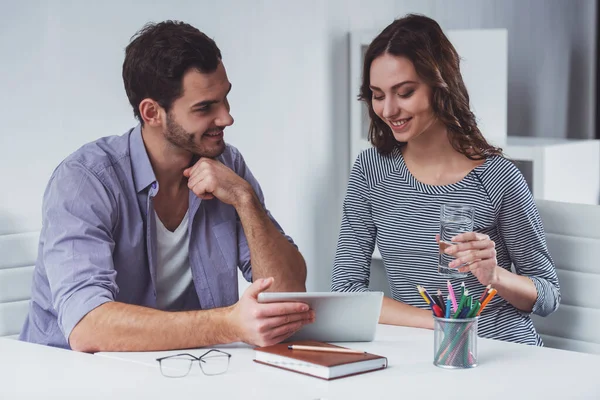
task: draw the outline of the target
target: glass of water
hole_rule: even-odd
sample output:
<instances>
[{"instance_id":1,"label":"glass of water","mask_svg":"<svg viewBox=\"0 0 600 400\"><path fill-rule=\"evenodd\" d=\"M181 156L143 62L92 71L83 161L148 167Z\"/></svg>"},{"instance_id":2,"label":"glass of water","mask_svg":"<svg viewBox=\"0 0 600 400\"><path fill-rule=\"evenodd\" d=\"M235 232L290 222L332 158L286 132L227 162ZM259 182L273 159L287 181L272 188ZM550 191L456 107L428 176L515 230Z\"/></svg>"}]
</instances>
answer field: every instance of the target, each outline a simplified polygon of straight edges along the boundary
<instances>
[{"instance_id":1,"label":"glass of water","mask_svg":"<svg viewBox=\"0 0 600 400\"><path fill-rule=\"evenodd\" d=\"M451 268L447 265L454 260L454 257L445 253L444 250L455 243L450 241L453 237L459 234L473 231L473 224L475 212L475 207L451 204L442 204L440 212L440 235L438 272L443 276L449 278L465 278L469 273L459 272L457 268Z\"/></svg>"}]
</instances>

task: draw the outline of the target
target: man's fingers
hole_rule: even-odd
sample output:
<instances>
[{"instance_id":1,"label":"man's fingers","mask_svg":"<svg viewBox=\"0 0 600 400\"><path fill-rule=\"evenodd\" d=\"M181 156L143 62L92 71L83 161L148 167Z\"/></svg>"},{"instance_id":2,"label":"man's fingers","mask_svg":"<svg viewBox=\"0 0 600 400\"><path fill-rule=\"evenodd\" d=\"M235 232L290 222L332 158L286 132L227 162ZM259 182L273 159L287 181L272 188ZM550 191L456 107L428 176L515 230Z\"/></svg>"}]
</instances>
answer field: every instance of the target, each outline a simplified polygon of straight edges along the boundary
<instances>
[{"instance_id":1,"label":"man's fingers","mask_svg":"<svg viewBox=\"0 0 600 400\"><path fill-rule=\"evenodd\" d=\"M256 317L262 318L266 318L282 316L289 314L293 314L306 312L309 310L309 306L307 304L299 302L281 302L275 303L261 304L256 313Z\"/></svg>"},{"instance_id":2,"label":"man's fingers","mask_svg":"<svg viewBox=\"0 0 600 400\"><path fill-rule=\"evenodd\" d=\"M211 187L212 181L207 179L206 179L199 182L193 186L188 188L198 197L202 199L210 199L214 198L213 191L214 193L214 188Z\"/></svg>"},{"instance_id":3,"label":"man's fingers","mask_svg":"<svg viewBox=\"0 0 600 400\"><path fill-rule=\"evenodd\" d=\"M199 175L213 167L212 164L213 160L208 159L204 158L200 158L194 165L184 170L183 173L184 177L192 178L197 175Z\"/></svg>"},{"instance_id":4,"label":"man's fingers","mask_svg":"<svg viewBox=\"0 0 600 400\"><path fill-rule=\"evenodd\" d=\"M200 173L188 181L188 188L194 192L197 196L201 196L205 194L210 194L214 193L217 189L218 185L218 181L214 175Z\"/></svg>"},{"instance_id":5,"label":"man's fingers","mask_svg":"<svg viewBox=\"0 0 600 400\"><path fill-rule=\"evenodd\" d=\"M298 331L296 330L297 331L288 332L282 335L277 336L269 339L268 340L269 345L272 345L280 343L284 341L290 337L295 333Z\"/></svg>"},{"instance_id":6,"label":"man's fingers","mask_svg":"<svg viewBox=\"0 0 600 400\"><path fill-rule=\"evenodd\" d=\"M187 185L189 189L191 189L198 184L201 180L199 176L195 175L191 175L188 179Z\"/></svg>"},{"instance_id":7,"label":"man's fingers","mask_svg":"<svg viewBox=\"0 0 600 400\"><path fill-rule=\"evenodd\" d=\"M309 322L306 320L301 321L297 321L286 324L273 329L269 333L267 339L271 339L278 338L283 336L282 340L290 336L296 332Z\"/></svg>"},{"instance_id":8,"label":"man's fingers","mask_svg":"<svg viewBox=\"0 0 600 400\"><path fill-rule=\"evenodd\" d=\"M199 170L197 171L193 171L190 176L188 180L188 186L190 189L194 186L200 182L204 181L209 175L205 170Z\"/></svg>"},{"instance_id":9,"label":"man's fingers","mask_svg":"<svg viewBox=\"0 0 600 400\"><path fill-rule=\"evenodd\" d=\"M259 279L253 282L244 292L243 296L248 296L256 300L258 296L258 294L264 291L270 287L274 280L272 277L263 279Z\"/></svg>"},{"instance_id":10,"label":"man's fingers","mask_svg":"<svg viewBox=\"0 0 600 400\"><path fill-rule=\"evenodd\" d=\"M195 162L197 163L188 168L184 171L184 176L187 170L188 177L193 177L193 176L198 174L201 170L201 163L199 162Z\"/></svg>"},{"instance_id":11,"label":"man's fingers","mask_svg":"<svg viewBox=\"0 0 600 400\"><path fill-rule=\"evenodd\" d=\"M313 310L310 311L298 313L289 314L281 316L267 318L262 326L265 332L290 323L300 321L305 321L305 323L310 323L314 321L315 315Z\"/></svg>"}]
</instances>

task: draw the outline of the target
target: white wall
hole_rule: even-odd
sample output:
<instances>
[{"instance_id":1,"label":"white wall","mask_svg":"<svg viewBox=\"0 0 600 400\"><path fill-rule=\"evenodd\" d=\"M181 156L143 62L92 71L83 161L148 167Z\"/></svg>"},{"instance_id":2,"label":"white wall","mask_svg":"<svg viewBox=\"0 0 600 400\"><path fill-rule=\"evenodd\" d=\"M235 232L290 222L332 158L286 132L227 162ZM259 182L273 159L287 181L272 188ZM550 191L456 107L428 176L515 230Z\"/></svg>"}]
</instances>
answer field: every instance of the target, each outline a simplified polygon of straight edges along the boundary
<instances>
[{"instance_id":1,"label":"white wall","mask_svg":"<svg viewBox=\"0 0 600 400\"><path fill-rule=\"evenodd\" d=\"M452 7L441 1L342 0L266 1L183 1L155 2L107 0L103 2L39 1L3 2L0 18L0 106L3 132L0 136L0 234L39 229L41 196L53 168L68 154L84 143L102 136L123 133L135 123L122 86L121 69L124 48L135 31L149 20L182 19L196 26L215 39L221 49L233 88L230 100L236 124L228 130L227 139L241 150L264 189L268 206L287 232L294 237L306 259L309 269L308 290L328 290L332 263L339 225L340 211L348 174L349 121L348 96L357 96L348 90L348 31L355 29L382 29L397 16L412 11L431 13L447 28L499 28L518 14L517 4L526 3L544 10L546 2L509 0L506 11L500 6L505 2L485 1L456 1ZM552 106L564 108L564 87L537 80L522 87L509 82L509 100L516 87L532 92L528 101L547 99L531 118L531 126L538 126L544 118L553 118ZM509 109L509 127L522 126L520 114ZM549 52L545 68L551 68L565 55ZM506 17L489 25L485 14L491 10ZM562 12L571 7L560 2L547 2L553 9ZM570 21L569 30L580 32L580 23ZM555 34L564 33L559 22ZM524 67L530 59L518 61ZM575 112L568 119L581 116Z\"/></svg>"},{"instance_id":2,"label":"white wall","mask_svg":"<svg viewBox=\"0 0 600 400\"><path fill-rule=\"evenodd\" d=\"M508 84L508 135L562 138L595 138L595 73L597 30L597 0L407 0L400 2L412 11L423 13L437 20L445 29L482 28L507 28L509 33L508 44Z\"/></svg>"}]
</instances>

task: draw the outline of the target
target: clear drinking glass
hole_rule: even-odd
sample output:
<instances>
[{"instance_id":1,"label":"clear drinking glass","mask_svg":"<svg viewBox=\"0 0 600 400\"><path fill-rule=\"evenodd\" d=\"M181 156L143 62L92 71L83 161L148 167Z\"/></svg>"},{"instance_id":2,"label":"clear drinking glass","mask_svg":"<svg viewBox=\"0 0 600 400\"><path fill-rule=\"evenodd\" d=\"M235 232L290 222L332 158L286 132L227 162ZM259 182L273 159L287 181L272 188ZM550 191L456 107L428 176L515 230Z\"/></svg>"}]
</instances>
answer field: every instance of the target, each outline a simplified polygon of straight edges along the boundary
<instances>
[{"instance_id":1,"label":"clear drinking glass","mask_svg":"<svg viewBox=\"0 0 600 400\"><path fill-rule=\"evenodd\" d=\"M447 265L454 260L453 256L444 253L444 249L454 244L451 240L456 235L467 232L472 232L475 212L475 208L470 206L457 205L453 204L442 204L440 212L440 232L439 255L438 272L443 276L449 278L464 278L469 274L460 272L455 268L451 268Z\"/></svg>"},{"instance_id":2,"label":"clear drinking glass","mask_svg":"<svg viewBox=\"0 0 600 400\"><path fill-rule=\"evenodd\" d=\"M478 357L477 344L478 317L465 319L449 319L434 317L434 365L439 367L455 369L459 368L472 368L476 366Z\"/></svg>"}]
</instances>

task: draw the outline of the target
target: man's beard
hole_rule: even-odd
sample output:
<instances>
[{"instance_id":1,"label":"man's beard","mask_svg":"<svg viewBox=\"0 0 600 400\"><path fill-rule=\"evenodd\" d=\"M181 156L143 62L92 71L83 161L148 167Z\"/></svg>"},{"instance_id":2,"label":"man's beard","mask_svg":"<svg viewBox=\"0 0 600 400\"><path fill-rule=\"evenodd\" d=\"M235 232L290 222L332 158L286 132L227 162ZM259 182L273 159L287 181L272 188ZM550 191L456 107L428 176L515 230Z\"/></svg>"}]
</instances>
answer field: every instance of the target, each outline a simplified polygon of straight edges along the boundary
<instances>
[{"instance_id":1,"label":"man's beard","mask_svg":"<svg viewBox=\"0 0 600 400\"><path fill-rule=\"evenodd\" d=\"M166 129L163 133L166 140L174 146L181 149L192 153L200 157L215 158L222 154L225 149L225 144L223 140L220 141L211 146L207 146L199 145L196 140L198 134L188 132L180 125L176 122L173 115L169 112L166 118ZM201 136L206 132L199 135ZM217 128L220 130L223 128Z\"/></svg>"}]
</instances>

